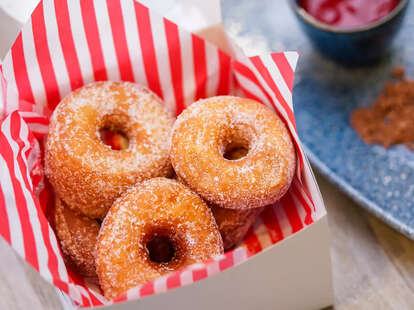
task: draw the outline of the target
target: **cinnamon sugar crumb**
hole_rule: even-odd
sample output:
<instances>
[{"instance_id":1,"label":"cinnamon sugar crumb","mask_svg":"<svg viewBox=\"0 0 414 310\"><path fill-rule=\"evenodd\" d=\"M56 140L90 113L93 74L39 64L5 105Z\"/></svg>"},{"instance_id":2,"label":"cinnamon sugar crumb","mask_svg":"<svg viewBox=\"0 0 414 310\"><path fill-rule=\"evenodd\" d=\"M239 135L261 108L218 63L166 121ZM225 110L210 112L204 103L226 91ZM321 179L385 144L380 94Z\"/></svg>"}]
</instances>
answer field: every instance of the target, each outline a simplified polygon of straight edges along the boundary
<instances>
[{"instance_id":1,"label":"cinnamon sugar crumb","mask_svg":"<svg viewBox=\"0 0 414 310\"><path fill-rule=\"evenodd\" d=\"M392 73L392 77L398 79L405 79L405 71L403 67L395 67L394 69L393 67Z\"/></svg>"},{"instance_id":2,"label":"cinnamon sugar crumb","mask_svg":"<svg viewBox=\"0 0 414 310\"><path fill-rule=\"evenodd\" d=\"M383 91L374 102L372 106L367 108L365 107L354 110L351 116L351 124L365 143L370 144L378 143L387 148L395 144L404 144L412 150L414 150L414 81L406 79L405 73L403 68L399 67L392 70L392 76L400 81L386 83Z\"/></svg>"}]
</instances>

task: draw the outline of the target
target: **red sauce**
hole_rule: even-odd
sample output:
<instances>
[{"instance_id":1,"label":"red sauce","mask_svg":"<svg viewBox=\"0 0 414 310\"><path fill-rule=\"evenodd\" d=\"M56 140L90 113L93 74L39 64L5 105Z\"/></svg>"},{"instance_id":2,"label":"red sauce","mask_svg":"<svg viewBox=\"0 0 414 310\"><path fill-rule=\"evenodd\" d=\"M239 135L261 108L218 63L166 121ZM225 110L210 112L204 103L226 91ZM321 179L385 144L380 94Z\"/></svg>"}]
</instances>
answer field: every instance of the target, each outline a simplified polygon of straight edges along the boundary
<instances>
[{"instance_id":1,"label":"red sauce","mask_svg":"<svg viewBox=\"0 0 414 310\"><path fill-rule=\"evenodd\" d=\"M306 10L311 15L321 22L327 24L344 28L352 28L367 25L379 20L391 12L396 7L400 0L299 0L300 6Z\"/></svg>"}]
</instances>

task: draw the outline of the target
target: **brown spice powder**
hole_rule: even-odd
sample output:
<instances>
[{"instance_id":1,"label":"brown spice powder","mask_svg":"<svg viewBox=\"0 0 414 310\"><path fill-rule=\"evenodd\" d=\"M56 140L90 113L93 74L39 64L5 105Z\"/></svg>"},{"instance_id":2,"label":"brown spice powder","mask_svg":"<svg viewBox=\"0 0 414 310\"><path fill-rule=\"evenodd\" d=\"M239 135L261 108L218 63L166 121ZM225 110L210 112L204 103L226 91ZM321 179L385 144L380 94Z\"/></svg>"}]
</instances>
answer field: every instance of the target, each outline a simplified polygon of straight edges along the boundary
<instances>
[{"instance_id":1,"label":"brown spice powder","mask_svg":"<svg viewBox=\"0 0 414 310\"><path fill-rule=\"evenodd\" d=\"M393 77L400 80L396 82L387 82L383 91L370 108L359 108L353 111L351 118L351 124L365 143L369 144L380 143L386 148L395 144L404 144L414 151L414 81L406 79L404 69L402 68L395 68L392 73Z\"/></svg>"}]
</instances>

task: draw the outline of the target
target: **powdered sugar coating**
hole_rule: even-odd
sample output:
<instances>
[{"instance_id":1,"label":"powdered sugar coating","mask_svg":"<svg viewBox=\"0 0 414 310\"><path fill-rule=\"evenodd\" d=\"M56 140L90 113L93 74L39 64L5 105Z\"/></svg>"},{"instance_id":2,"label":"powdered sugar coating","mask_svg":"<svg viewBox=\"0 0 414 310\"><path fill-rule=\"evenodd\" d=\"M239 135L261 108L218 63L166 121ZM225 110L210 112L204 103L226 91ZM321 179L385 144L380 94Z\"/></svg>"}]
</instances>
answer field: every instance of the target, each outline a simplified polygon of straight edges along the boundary
<instances>
[{"instance_id":1,"label":"powdered sugar coating","mask_svg":"<svg viewBox=\"0 0 414 310\"><path fill-rule=\"evenodd\" d=\"M221 96L205 99L194 103L181 114L174 125L171 144L170 156L172 164L176 173L180 179L209 203L226 208L235 209L258 208L274 203L286 193L292 181L296 164L296 155L290 135L285 125L277 115L265 106L253 100L230 96ZM244 157L237 160L228 160L223 157L224 148L235 140L241 140L249 145L249 153Z\"/></svg>"},{"instance_id":2,"label":"powdered sugar coating","mask_svg":"<svg viewBox=\"0 0 414 310\"><path fill-rule=\"evenodd\" d=\"M212 257L223 253L223 246L221 237L210 209L198 195L194 193L184 185L174 180L163 178L154 178L131 188L118 199L111 208L103 223L98 239L96 254L96 264L99 280L105 296L111 299L116 297L133 287L152 280L190 264L204 261ZM150 260L146 244L152 236L157 235L167 235L175 244L175 255L170 263L156 263Z\"/></svg>"},{"instance_id":3,"label":"powdered sugar coating","mask_svg":"<svg viewBox=\"0 0 414 310\"><path fill-rule=\"evenodd\" d=\"M169 139L174 119L164 108L160 99L147 88L129 82L96 82L80 88L64 98L55 110L50 121L50 129L46 146L45 169L47 175L59 196L70 207L75 209L92 218L103 218L115 199L129 187L146 179L159 176L169 176L172 171L168 156L169 146ZM99 135L99 130L107 126L115 127L125 133L129 140L129 148L119 151L113 150L102 142Z\"/></svg>"},{"instance_id":4,"label":"powdered sugar coating","mask_svg":"<svg viewBox=\"0 0 414 310\"><path fill-rule=\"evenodd\" d=\"M86 277L97 278L95 267L95 260L94 255L95 247L100 228L98 221L90 219L85 216L76 213L66 206L64 204L59 198L56 198L54 216L54 226L63 252L68 259L70 264L74 266L76 271L82 276Z\"/></svg>"},{"instance_id":5,"label":"powdered sugar coating","mask_svg":"<svg viewBox=\"0 0 414 310\"><path fill-rule=\"evenodd\" d=\"M251 226L255 221L258 216L263 210L265 208L258 208L242 209L238 210L223 208L209 205L212 211L219 229L221 235L223 240L223 246L225 251L230 249L242 241Z\"/></svg>"}]
</instances>

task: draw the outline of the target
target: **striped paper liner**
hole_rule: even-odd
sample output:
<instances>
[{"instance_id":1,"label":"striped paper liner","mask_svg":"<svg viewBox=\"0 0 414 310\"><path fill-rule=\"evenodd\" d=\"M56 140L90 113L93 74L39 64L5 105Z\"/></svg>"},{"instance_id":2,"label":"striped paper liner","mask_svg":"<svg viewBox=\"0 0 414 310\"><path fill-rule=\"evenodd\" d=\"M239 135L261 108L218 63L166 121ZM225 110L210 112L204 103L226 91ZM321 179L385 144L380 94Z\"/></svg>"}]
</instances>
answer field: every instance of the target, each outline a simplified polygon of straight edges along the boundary
<instances>
[{"instance_id":1,"label":"striped paper liner","mask_svg":"<svg viewBox=\"0 0 414 310\"><path fill-rule=\"evenodd\" d=\"M79 307L89 307L135 299L162 292L198 281L241 263L253 255L310 225L326 213L322 204L317 202L317 187L297 136L292 100L293 77L298 55L295 51L248 58L241 54L233 58L197 36L184 30L136 1L126 0L45 0L38 5L0 67L0 167L0 234L40 275L67 295ZM101 80L130 81L146 85L163 99L168 108L178 114L197 99L218 95L231 94L241 89L246 97L254 99L275 110L288 126L296 147L298 162L297 172L289 192L275 205L267 207L251 228L243 243L236 249L210 261L193 265L132 289L114 301L108 301L95 289L66 268L56 237L46 217L46 210L53 205L53 191L43 176L42 161L42 147L51 113L62 98L70 92L88 83Z\"/></svg>"}]
</instances>

